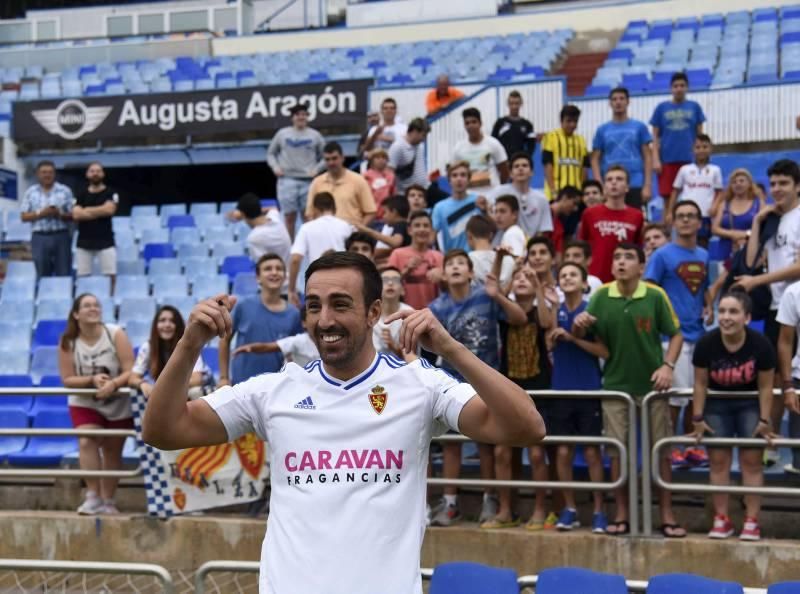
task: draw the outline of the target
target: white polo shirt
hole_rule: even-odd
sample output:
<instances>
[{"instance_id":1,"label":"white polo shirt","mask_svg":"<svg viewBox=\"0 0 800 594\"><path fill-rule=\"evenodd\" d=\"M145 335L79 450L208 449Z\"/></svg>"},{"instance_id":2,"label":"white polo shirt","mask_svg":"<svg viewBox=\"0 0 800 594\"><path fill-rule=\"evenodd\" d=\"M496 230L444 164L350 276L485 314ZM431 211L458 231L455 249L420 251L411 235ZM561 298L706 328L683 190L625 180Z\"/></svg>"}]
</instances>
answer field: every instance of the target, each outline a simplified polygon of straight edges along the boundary
<instances>
[{"instance_id":1,"label":"white polo shirt","mask_svg":"<svg viewBox=\"0 0 800 594\"><path fill-rule=\"evenodd\" d=\"M709 213L716 191L724 189L721 170L718 166L710 163L700 168L695 162L681 166L672 187L681 191L677 201L692 200L700 206L703 217L709 217Z\"/></svg>"},{"instance_id":2,"label":"white polo shirt","mask_svg":"<svg viewBox=\"0 0 800 594\"><path fill-rule=\"evenodd\" d=\"M777 233L765 243L768 270L772 272L778 271L795 263L800 255L800 205L783 215L780 220ZM776 310L787 287L794 281L790 280L771 283L770 288L772 295L771 309Z\"/></svg>"},{"instance_id":3,"label":"white polo shirt","mask_svg":"<svg viewBox=\"0 0 800 594\"><path fill-rule=\"evenodd\" d=\"M280 373L260 375L232 387L224 387L204 398L220 417L231 441L251 431L268 443L271 472L271 494L267 533L262 547L259 587L260 594L310 593L341 594L421 594L420 554L425 528L426 476L430 438L449 429L457 430L461 409L475 394L475 390L421 359L407 365L391 355L378 354L365 372L343 383L327 374L318 359L303 368L289 362Z\"/></svg>"}]
</instances>

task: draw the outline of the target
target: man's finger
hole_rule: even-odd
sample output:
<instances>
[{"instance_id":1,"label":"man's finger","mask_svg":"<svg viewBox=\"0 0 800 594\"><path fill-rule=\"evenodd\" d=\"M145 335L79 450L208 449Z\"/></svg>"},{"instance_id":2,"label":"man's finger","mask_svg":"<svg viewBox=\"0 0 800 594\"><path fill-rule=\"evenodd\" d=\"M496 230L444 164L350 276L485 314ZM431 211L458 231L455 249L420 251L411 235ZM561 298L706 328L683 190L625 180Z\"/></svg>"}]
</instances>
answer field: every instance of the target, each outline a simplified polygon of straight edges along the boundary
<instances>
[{"instance_id":1,"label":"man's finger","mask_svg":"<svg viewBox=\"0 0 800 594\"><path fill-rule=\"evenodd\" d=\"M391 315L384 320L384 324L388 325L397 320L405 319L409 317L414 314L419 312L419 310L411 309L406 309L404 310L400 310Z\"/></svg>"}]
</instances>

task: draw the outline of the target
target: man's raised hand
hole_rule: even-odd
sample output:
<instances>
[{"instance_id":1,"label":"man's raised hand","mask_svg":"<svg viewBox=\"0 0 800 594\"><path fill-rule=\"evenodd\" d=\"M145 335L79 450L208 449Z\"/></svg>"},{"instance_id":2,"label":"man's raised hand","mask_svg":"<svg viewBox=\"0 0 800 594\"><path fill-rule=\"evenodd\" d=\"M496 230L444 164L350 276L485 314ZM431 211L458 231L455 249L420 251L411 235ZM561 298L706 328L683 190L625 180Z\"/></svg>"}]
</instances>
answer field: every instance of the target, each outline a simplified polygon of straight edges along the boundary
<instances>
[{"instance_id":1,"label":"man's raised hand","mask_svg":"<svg viewBox=\"0 0 800 594\"><path fill-rule=\"evenodd\" d=\"M388 325L397 320L403 320L399 338L399 343L405 353L416 353L419 346L430 352L446 357L446 353L458 344L445 329L429 309L425 308L421 310L401 310L388 317L384 323Z\"/></svg>"},{"instance_id":2,"label":"man's raised hand","mask_svg":"<svg viewBox=\"0 0 800 594\"><path fill-rule=\"evenodd\" d=\"M184 334L182 339L195 347L200 348L216 336L224 339L232 335L232 319L230 313L236 302L236 297L222 294L212 298L206 299L197 303L190 313Z\"/></svg>"}]
</instances>

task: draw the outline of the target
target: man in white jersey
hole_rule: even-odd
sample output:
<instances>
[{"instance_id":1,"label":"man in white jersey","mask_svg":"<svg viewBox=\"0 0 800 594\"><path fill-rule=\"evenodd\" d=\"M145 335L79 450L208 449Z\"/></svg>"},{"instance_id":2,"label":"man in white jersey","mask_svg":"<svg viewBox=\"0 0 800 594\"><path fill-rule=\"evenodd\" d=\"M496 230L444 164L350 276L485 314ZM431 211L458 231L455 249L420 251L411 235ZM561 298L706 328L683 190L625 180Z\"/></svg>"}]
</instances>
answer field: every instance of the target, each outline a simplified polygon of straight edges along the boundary
<instances>
[{"instance_id":1,"label":"man in white jersey","mask_svg":"<svg viewBox=\"0 0 800 594\"><path fill-rule=\"evenodd\" d=\"M358 254L340 252L324 255L309 266L306 273L306 324L322 358L303 368L289 362L280 373L263 374L190 403L177 396L186 391L193 366L207 340L231 334L230 310L236 299L225 295L203 301L192 310L184 333L152 391L143 420L144 441L164 450L225 443L253 431L269 445L272 484L268 528L261 554L260 594L324 593L333 594L421 594L420 551L425 529L426 473L430 438L449 429L458 431L479 442L526 446L544 438L544 422L525 391L477 358L446 332L428 309L396 312L388 321L403 319L400 342L405 352L415 352L418 345L445 358L469 383L461 383L422 359L406 364L391 355L375 353L371 331L381 317L381 278L373 263Z\"/></svg>"}]
</instances>

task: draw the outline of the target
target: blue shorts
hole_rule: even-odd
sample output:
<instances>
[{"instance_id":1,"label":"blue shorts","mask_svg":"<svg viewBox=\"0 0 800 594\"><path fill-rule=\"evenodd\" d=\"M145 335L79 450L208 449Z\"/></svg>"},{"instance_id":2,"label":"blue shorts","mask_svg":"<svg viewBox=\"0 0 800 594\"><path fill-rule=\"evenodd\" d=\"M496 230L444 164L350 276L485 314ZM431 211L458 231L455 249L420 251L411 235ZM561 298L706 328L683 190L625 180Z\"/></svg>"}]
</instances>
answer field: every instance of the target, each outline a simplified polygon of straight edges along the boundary
<instances>
[{"instance_id":1,"label":"blue shorts","mask_svg":"<svg viewBox=\"0 0 800 594\"><path fill-rule=\"evenodd\" d=\"M280 207L281 212L285 214L297 212L304 213L306 208L307 196L311 181L310 179L303 179L287 177L284 176L277 179L277 197Z\"/></svg>"},{"instance_id":2,"label":"blue shorts","mask_svg":"<svg viewBox=\"0 0 800 594\"><path fill-rule=\"evenodd\" d=\"M746 438L752 437L760 418L760 409L758 399L739 399L720 397L716 398L707 398L704 414L706 422L715 433L709 437L731 438L735 437Z\"/></svg>"}]
</instances>

